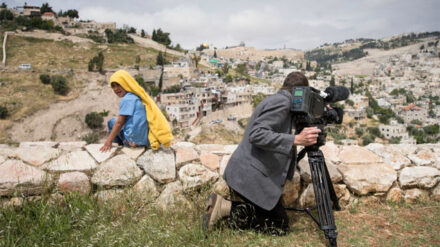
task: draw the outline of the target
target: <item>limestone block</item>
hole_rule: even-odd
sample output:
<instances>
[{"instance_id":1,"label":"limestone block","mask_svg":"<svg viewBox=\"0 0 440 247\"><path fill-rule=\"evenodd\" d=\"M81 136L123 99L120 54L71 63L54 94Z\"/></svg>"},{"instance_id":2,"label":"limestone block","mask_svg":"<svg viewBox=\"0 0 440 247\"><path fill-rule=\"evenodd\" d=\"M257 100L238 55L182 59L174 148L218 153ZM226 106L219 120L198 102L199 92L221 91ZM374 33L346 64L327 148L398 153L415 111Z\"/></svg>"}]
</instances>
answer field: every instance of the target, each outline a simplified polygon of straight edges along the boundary
<instances>
[{"instance_id":1,"label":"limestone block","mask_svg":"<svg viewBox=\"0 0 440 247\"><path fill-rule=\"evenodd\" d=\"M149 149L142 155L137 159L137 164L144 169L145 172L155 180L161 183L169 182L175 180L176 176L176 169L174 153L171 149L163 150L165 149L160 149L156 151Z\"/></svg>"},{"instance_id":2,"label":"limestone block","mask_svg":"<svg viewBox=\"0 0 440 247\"><path fill-rule=\"evenodd\" d=\"M413 154L409 154L408 157L416 166L429 166L427 165L435 166L435 162L437 161L437 158L430 149L423 149Z\"/></svg>"},{"instance_id":3,"label":"limestone block","mask_svg":"<svg viewBox=\"0 0 440 247\"><path fill-rule=\"evenodd\" d=\"M54 148L43 146L32 146L28 147L20 147L16 149L15 150L15 156L17 157L26 163L33 166L38 167L50 160L51 160L57 157L61 154L60 150Z\"/></svg>"},{"instance_id":4,"label":"limestone block","mask_svg":"<svg viewBox=\"0 0 440 247\"><path fill-rule=\"evenodd\" d=\"M7 147L0 147L0 155L4 156L6 158L19 158L17 157L16 156L16 149L18 149L18 148L6 146Z\"/></svg>"},{"instance_id":5,"label":"limestone block","mask_svg":"<svg viewBox=\"0 0 440 247\"><path fill-rule=\"evenodd\" d=\"M392 185L395 180L396 182L397 174L392 167L393 166L383 163L371 163L373 164L353 165L339 165L338 169L343 176L343 181L348 187L350 191L359 195L363 195L367 194L371 192L387 192Z\"/></svg>"},{"instance_id":6,"label":"limestone block","mask_svg":"<svg viewBox=\"0 0 440 247\"><path fill-rule=\"evenodd\" d=\"M305 183L311 183L312 181L310 169L310 165L309 165L307 157L305 157L299 162L298 166L300 170L301 178L301 179L305 181ZM342 176L340 172L338 171L336 166L329 162L326 162L326 165L329 172L330 177L333 183L337 183L341 181L342 181Z\"/></svg>"},{"instance_id":7,"label":"limestone block","mask_svg":"<svg viewBox=\"0 0 440 247\"><path fill-rule=\"evenodd\" d=\"M89 179L86 174L85 174L81 172L67 172L69 173L65 173L61 174L58 183L58 187L60 191L66 193L73 192L77 192L80 194L86 195L90 193L91 189L91 187Z\"/></svg>"},{"instance_id":8,"label":"limestone block","mask_svg":"<svg viewBox=\"0 0 440 247\"><path fill-rule=\"evenodd\" d=\"M404 198L407 203L411 203L417 201L415 200L427 201L429 198L429 194L427 191L415 188L413 189L407 190L406 189Z\"/></svg>"},{"instance_id":9,"label":"limestone block","mask_svg":"<svg viewBox=\"0 0 440 247\"><path fill-rule=\"evenodd\" d=\"M124 146L121 151L125 154L129 156L131 159L135 160L145 151L145 147L126 147Z\"/></svg>"},{"instance_id":10,"label":"limestone block","mask_svg":"<svg viewBox=\"0 0 440 247\"><path fill-rule=\"evenodd\" d=\"M418 148L418 145L408 144L393 144L392 147L398 150L404 155L409 155L415 153Z\"/></svg>"},{"instance_id":11,"label":"limestone block","mask_svg":"<svg viewBox=\"0 0 440 247\"><path fill-rule=\"evenodd\" d=\"M57 142L47 141L43 141L41 142L21 142L19 145L19 147L49 147L54 148L58 144Z\"/></svg>"},{"instance_id":12,"label":"limestone block","mask_svg":"<svg viewBox=\"0 0 440 247\"><path fill-rule=\"evenodd\" d=\"M183 189L185 191L189 190L193 190L201 187L204 185L212 183L216 181L219 177L218 173L213 172L201 165L193 164L188 164L184 166L179 170L179 177L182 183Z\"/></svg>"},{"instance_id":13,"label":"limestone block","mask_svg":"<svg viewBox=\"0 0 440 247\"><path fill-rule=\"evenodd\" d=\"M341 160L341 163L345 165L357 165L364 164L377 163L381 163L382 159L377 155L366 148L365 147L355 146L343 146L339 156Z\"/></svg>"},{"instance_id":14,"label":"limestone block","mask_svg":"<svg viewBox=\"0 0 440 247\"><path fill-rule=\"evenodd\" d=\"M133 188L136 192L138 192L143 195L145 195L145 198L149 200L149 201L152 200L156 199L159 195L159 192L158 192L155 184L153 179L147 175L144 175L135 185Z\"/></svg>"},{"instance_id":15,"label":"limestone block","mask_svg":"<svg viewBox=\"0 0 440 247\"><path fill-rule=\"evenodd\" d=\"M298 169L294 172L294 176L292 180L286 180L286 184L284 186L282 196L282 202L284 207L293 207L296 200L298 199L301 186L301 180Z\"/></svg>"},{"instance_id":16,"label":"limestone block","mask_svg":"<svg viewBox=\"0 0 440 247\"><path fill-rule=\"evenodd\" d=\"M334 185L335 192L338 198L339 198L339 202L342 207L341 203L347 203L350 201L351 197L351 195L345 184L334 184L333 187Z\"/></svg>"},{"instance_id":17,"label":"limestone block","mask_svg":"<svg viewBox=\"0 0 440 247\"><path fill-rule=\"evenodd\" d=\"M0 166L5 160L6 162L6 157L2 155L0 155Z\"/></svg>"},{"instance_id":18,"label":"limestone block","mask_svg":"<svg viewBox=\"0 0 440 247\"><path fill-rule=\"evenodd\" d=\"M120 154L106 161L98 167L93 176L91 180L93 184L103 187L124 186L131 185L137 182L142 177L143 173L136 165L135 161L132 160L128 155L124 154Z\"/></svg>"},{"instance_id":19,"label":"limestone block","mask_svg":"<svg viewBox=\"0 0 440 247\"><path fill-rule=\"evenodd\" d=\"M164 211L169 211L177 209L182 210L182 206L185 207L191 207L191 203L187 200L183 194L183 187L180 181L176 181L166 185L164 189L160 195L156 200L155 203L157 207L158 208Z\"/></svg>"},{"instance_id":20,"label":"limestone block","mask_svg":"<svg viewBox=\"0 0 440 247\"><path fill-rule=\"evenodd\" d=\"M62 154L59 158L43 165L42 168L51 172L65 172L78 171L89 172L97 167L96 163L92 157L85 151L74 151L74 152Z\"/></svg>"},{"instance_id":21,"label":"limestone block","mask_svg":"<svg viewBox=\"0 0 440 247\"><path fill-rule=\"evenodd\" d=\"M201 144L196 146L196 150L200 152L201 153L205 152L206 153L218 154L220 155L227 154L231 154L231 149L233 149L234 148L229 148L229 150L225 149L225 145L217 144Z\"/></svg>"},{"instance_id":22,"label":"limestone block","mask_svg":"<svg viewBox=\"0 0 440 247\"><path fill-rule=\"evenodd\" d=\"M199 159L199 156L196 150L192 147L177 147L175 153L176 151L176 167L179 168L183 165L187 163L195 161Z\"/></svg>"},{"instance_id":23,"label":"limestone block","mask_svg":"<svg viewBox=\"0 0 440 247\"><path fill-rule=\"evenodd\" d=\"M393 145L385 145L377 143L372 143L367 146L368 149L378 155L383 159L384 163L391 165L395 170L399 170L403 168L411 165L411 161L404 155Z\"/></svg>"},{"instance_id":24,"label":"limestone block","mask_svg":"<svg viewBox=\"0 0 440 247\"><path fill-rule=\"evenodd\" d=\"M58 150L59 149L67 151L75 151L82 150L84 146L85 147L87 143L84 141L80 141L76 142L60 142L58 146Z\"/></svg>"},{"instance_id":25,"label":"limestone block","mask_svg":"<svg viewBox=\"0 0 440 247\"><path fill-rule=\"evenodd\" d=\"M224 172L229 161L232 155L226 155L222 157L219 168L219 172L220 176L223 176Z\"/></svg>"},{"instance_id":26,"label":"limestone block","mask_svg":"<svg viewBox=\"0 0 440 247\"><path fill-rule=\"evenodd\" d=\"M179 148L195 148L196 145L194 143L188 142L178 142L174 144L170 147L175 151Z\"/></svg>"},{"instance_id":27,"label":"limestone block","mask_svg":"<svg viewBox=\"0 0 440 247\"><path fill-rule=\"evenodd\" d=\"M228 200L231 200L230 188L228 186L225 180L221 177L219 177L219 178L215 184L213 185L213 189L214 193L221 195L223 197Z\"/></svg>"},{"instance_id":28,"label":"limestone block","mask_svg":"<svg viewBox=\"0 0 440 247\"><path fill-rule=\"evenodd\" d=\"M22 193L26 195L30 195L41 194L45 188L49 188L52 184L52 177L45 172L37 168L25 164L21 161L17 160L8 160L0 165L0 196L4 196L13 195L15 191L18 193Z\"/></svg>"},{"instance_id":29,"label":"limestone block","mask_svg":"<svg viewBox=\"0 0 440 247\"><path fill-rule=\"evenodd\" d=\"M109 152L102 152L98 150L104 145L102 144L90 144L86 146L85 147L85 148L94 159L99 163L100 163L106 160L112 156L115 152L117 149L116 147L112 147Z\"/></svg>"},{"instance_id":30,"label":"limestone block","mask_svg":"<svg viewBox=\"0 0 440 247\"><path fill-rule=\"evenodd\" d=\"M315 201L315 196L314 191L313 184L308 184L308 185L301 195L299 201L299 206L302 208L312 206L316 204Z\"/></svg>"},{"instance_id":31,"label":"limestone block","mask_svg":"<svg viewBox=\"0 0 440 247\"><path fill-rule=\"evenodd\" d=\"M396 187L395 188L391 188L388 193L387 192L386 199L387 201L391 201L397 203L401 201L403 197L403 192L400 188Z\"/></svg>"},{"instance_id":32,"label":"limestone block","mask_svg":"<svg viewBox=\"0 0 440 247\"><path fill-rule=\"evenodd\" d=\"M428 189L434 187L440 180L440 171L435 168L431 167L405 167L401 172L399 177L399 181L402 188L406 188L415 187Z\"/></svg>"},{"instance_id":33,"label":"limestone block","mask_svg":"<svg viewBox=\"0 0 440 247\"><path fill-rule=\"evenodd\" d=\"M202 165L208 168L213 171L216 171L219 167L219 165L220 159L218 155L214 154L204 151L201 152L200 158Z\"/></svg>"},{"instance_id":34,"label":"limestone block","mask_svg":"<svg viewBox=\"0 0 440 247\"><path fill-rule=\"evenodd\" d=\"M340 163L341 161L339 157L340 147L336 145L332 142L327 142L325 145L320 148L324 155L326 162L331 162L336 165Z\"/></svg>"},{"instance_id":35,"label":"limestone block","mask_svg":"<svg viewBox=\"0 0 440 247\"><path fill-rule=\"evenodd\" d=\"M224 153L217 153L220 154L228 154L228 155L233 153L238 147L238 145L225 145L224 148Z\"/></svg>"}]
</instances>

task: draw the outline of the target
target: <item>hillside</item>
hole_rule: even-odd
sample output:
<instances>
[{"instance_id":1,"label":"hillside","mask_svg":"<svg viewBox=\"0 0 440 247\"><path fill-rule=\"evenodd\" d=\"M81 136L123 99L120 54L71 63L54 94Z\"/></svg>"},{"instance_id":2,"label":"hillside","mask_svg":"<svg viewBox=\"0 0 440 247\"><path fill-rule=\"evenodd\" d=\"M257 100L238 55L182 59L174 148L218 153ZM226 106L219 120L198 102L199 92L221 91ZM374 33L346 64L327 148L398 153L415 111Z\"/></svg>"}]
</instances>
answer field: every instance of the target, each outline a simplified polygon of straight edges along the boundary
<instances>
[{"instance_id":1,"label":"hillside","mask_svg":"<svg viewBox=\"0 0 440 247\"><path fill-rule=\"evenodd\" d=\"M142 67L151 67L156 65L156 58L159 51L136 44L98 44L90 40L56 34L50 34L39 30L24 34L33 37L26 37L14 34L8 36L6 66L0 72L0 106L6 106L10 116L5 120L0 120L0 143L13 143L24 140L79 140L92 131L85 126L84 119L86 114L92 111L109 111L109 117L116 114L118 99L107 85L107 79L114 70L133 68L136 64L136 55L140 58L138 65ZM45 85L40 82L39 76L44 73L51 75L61 75L66 78L71 89L67 96L56 95L50 85ZM88 64L91 58L97 55L101 51L104 56L104 70L110 71L103 75L97 72L87 72ZM21 64L32 64L32 71L20 71L16 68ZM167 61L175 60L175 56L167 54Z\"/></svg>"}]
</instances>

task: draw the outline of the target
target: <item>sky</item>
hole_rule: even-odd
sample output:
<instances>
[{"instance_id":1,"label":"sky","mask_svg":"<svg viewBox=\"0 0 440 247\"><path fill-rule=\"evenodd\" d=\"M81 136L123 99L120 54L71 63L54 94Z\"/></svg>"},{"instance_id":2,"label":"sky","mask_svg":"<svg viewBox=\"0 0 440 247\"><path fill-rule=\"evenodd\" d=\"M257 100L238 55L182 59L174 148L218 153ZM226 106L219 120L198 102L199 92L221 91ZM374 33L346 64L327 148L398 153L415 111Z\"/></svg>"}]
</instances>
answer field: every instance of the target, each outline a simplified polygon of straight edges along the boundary
<instances>
[{"instance_id":1,"label":"sky","mask_svg":"<svg viewBox=\"0 0 440 247\"><path fill-rule=\"evenodd\" d=\"M203 43L207 43L211 46L219 48L237 45L242 41L248 46L264 49L292 48L305 50L312 49L326 43L341 42L348 39L365 38L372 38L377 39L403 33L433 31L440 31L440 0L310 0L306 1L286 0L219 0L215 1L207 0L203 1L195 0L91 0L27 0L27 5L40 6L47 1L56 13L61 10L75 9L79 11L80 20L95 20L99 22L116 22L118 29L124 25L135 27L139 30L144 29L150 36L153 30L159 28L169 33L174 46L178 43L185 49L193 49ZM11 0L6 0L7 7L23 6L25 1Z\"/></svg>"}]
</instances>

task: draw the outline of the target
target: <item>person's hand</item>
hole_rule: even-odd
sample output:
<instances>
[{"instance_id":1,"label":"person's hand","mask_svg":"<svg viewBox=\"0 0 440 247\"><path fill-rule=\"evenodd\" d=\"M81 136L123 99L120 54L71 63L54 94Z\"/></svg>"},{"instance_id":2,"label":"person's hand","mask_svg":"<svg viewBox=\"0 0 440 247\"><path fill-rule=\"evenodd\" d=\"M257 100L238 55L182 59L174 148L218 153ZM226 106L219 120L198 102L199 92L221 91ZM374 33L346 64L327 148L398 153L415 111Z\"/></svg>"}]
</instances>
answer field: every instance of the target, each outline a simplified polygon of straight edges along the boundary
<instances>
[{"instance_id":1,"label":"person's hand","mask_svg":"<svg viewBox=\"0 0 440 247\"><path fill-rule=\"evenodd\" d=\"M111 150L112 145L111 141L110 143L106 141L103 146L99 149L101 152L107 152Z\"/></svg>"},{"instance_id":2,"label":"person's hand","mask_svg":"<svg viewBox=\"0 0 440 247\"><path fill-rule=\"evenodd\" d=\"M311 145L316 144L318 136L318 134L322 131L316 127L307 127L309 128L304 128L300 133L295 136L294 145L310 146Z\"/></svg>"}]
</instances>

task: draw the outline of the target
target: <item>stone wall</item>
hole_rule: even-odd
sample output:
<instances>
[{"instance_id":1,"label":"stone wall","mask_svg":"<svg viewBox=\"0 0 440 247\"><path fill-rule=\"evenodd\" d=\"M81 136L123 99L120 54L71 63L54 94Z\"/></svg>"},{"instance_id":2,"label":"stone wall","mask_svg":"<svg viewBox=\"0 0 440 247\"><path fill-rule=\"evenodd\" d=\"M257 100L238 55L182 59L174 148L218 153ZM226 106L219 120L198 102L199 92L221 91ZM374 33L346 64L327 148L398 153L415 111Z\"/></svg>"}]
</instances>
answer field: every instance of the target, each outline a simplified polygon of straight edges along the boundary
<instances>
[{"instance_id":1,"label":"stone wall","mask_svg":"<svg viewBox=\"0 0 440 247\"><path fill-rule=\"evenodd\" d=\"M237 145L197 144L186 142L177 143L170 148L154 151L141 148L113 147L109 153L99 153L100 144L92 144L88 145L84 142L22 142L18 148L0 144L0 195L2 203L10 203L26 196L32 197L48 191L57 195L72 192L95 195L102 199L110 198L128 190L140 192L162 209L167 210L177 203L189 203L186 196L201 187L214 185L212 188L220 192L225 189L221 176L232 153L236 149ZM353 146L337 146L330 142L321 148L325 155L328 168L337 193L343 204L362 197L391 200L396 202L402 200L406 201L440 199L440 144L412 145L393 145L371 144L365 147ZM293 180L286 183L283 198L284 204L290 206L307 206L315 203L309 167L306 158L299 163Z\"/></svg>"}]
</instances>

